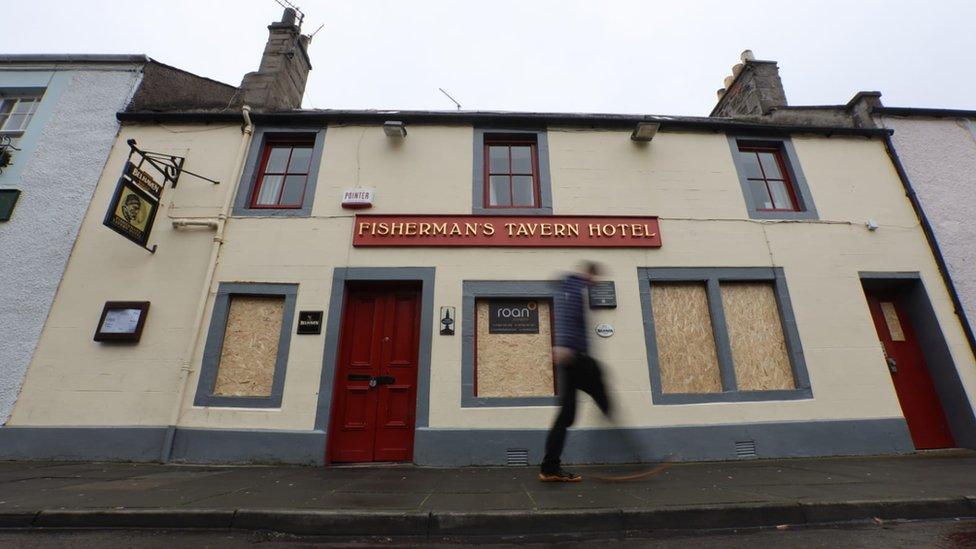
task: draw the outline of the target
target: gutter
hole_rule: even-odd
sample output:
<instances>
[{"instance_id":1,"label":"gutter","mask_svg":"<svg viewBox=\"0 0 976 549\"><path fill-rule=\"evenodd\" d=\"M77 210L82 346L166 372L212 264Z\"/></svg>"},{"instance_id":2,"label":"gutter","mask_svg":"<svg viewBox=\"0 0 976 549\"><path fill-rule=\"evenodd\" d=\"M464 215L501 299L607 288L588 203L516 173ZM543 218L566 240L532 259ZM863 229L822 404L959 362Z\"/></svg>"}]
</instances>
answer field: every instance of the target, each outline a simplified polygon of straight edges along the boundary
<instances>
[{"instance_id":1,"label":"gutter","mask_svg":"<svg viewBox=\"0 0 976 549\"><path fill-rule=\"evenodd\" d=\"M870 109L872 114L895 116L942 117L963 118L976 118L976 110L945 109L937 108L890 107L881 106Z\"/></svg>"},{"instance_id":2,"label":"gutter","mask_svg":"<svg viewBox=\"0 0 976 549\"><path fill-rule=\"evenodd\" d=\"M937 263L939 272L952 300L954 312L959 320L968 341L971 351L976 357L976 338L967 318L962 304L954 284L949 273L944 257L936 239L933 229L918 199L917 195L903 166L889 134L885 139L886 150L892 162L905 189L906 195L909 199L916 214L920 221L924 234Z\"/></svg>"},{"instance_id":3,"label":"gutter","mask_svg":"<svg viewBox=\"0 0 976 549\"><path fill-rule=\"evenodd\" d=\"M256 125L324 125L342 123L358 123L381 124L389 119L418 124L464 124L494 126L501 128L519 126L575 126L586 125L596 128L610 128L631 129L639 122L658 122L663 130L689 130L771 135L811 134L847 136L884 137L891 134L892 130L877 128L832 127L749 123L731 120L642 115L589 114L585 113L548 113L425 111L294 111L270 113L251 113ZM194 123L241 123L243 118L239 112L218 112L196 111L174 112L120 112L116 115L119 122Z\"/></svg>"}]
</instances>

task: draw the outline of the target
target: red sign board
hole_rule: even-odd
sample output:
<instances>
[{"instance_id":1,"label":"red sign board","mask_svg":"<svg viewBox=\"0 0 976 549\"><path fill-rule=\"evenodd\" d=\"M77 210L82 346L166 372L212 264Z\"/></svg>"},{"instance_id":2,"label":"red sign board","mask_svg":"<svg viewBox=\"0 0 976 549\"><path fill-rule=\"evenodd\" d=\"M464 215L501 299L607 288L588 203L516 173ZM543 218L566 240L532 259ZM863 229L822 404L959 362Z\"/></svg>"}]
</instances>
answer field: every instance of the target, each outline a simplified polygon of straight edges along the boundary
<instances>
[{"instance_id":1,"label":"red sign board","mask_svg":"<svg viewBox=\"0 0 976 549\"><path fill-rule=\"evenodd\" d=\"M359 247L369 246L432 247L661 247L661 239L657 217L633 216L488 216L466 215L356 215L352 245Z\"/></svg>"}]
</instances>

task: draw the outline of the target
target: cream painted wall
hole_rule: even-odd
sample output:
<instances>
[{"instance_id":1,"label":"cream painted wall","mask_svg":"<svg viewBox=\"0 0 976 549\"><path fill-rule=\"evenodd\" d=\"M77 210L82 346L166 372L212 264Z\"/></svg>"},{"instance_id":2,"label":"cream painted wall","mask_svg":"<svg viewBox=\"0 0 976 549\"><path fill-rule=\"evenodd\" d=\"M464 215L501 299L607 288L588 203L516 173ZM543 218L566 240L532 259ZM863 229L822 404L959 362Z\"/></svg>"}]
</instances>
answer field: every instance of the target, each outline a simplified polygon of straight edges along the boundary
<instances>
[{"instance_id":1,"label":"cream painted wall","mask_svg":"<svg viewBox=\"0 0 976 549\"><path fill-rule=\"evenodd\" d=\"M353 213L338 207L341 190L360 184L378 190L373 213L471 213L472 128L412 126L402 143L384 137L380 126L328 127L312 218L231 218L211 291L221 282L299 282L297 309L328 309L334 267L436 266L435 306L460 306L463 280L550 280L583 257L606 262L617 285L618 309L594 313L590 323L611 322L617 330L614 338L593 341L595 354L607 363L609 381L628 425L645 426L896 417L901 415L858 279L858 271L920 271L970 397L976 394L973 360L916 218L880 142L861 138L793 137L793 141L822 221L768 222L750 221L724 134L661 131L648 146L634 145L627 132L551 128L549 137L554 209L557 214L660 215L663 248L647 250L515 249L354 249L351 245ZM211 234L159 230L160 254L153 258L98 225L121 162L116 152L99 193L101 204L89 217L53 316L27 380L30 389L14 414L19 424L120 424L135 416L143 424L163 424L199 285ZM776 266L784 268L815 398L798 401L653 406L651 401L636 268L642 266ZM197 345L180 424L188 427L312 429L323 357L324 335L292 337L282 408L258 410L192 407L203 344ZM461 337L432 336L430 427L548 427L554 412L552 407L461 408ZM124 298L155 299L143 343L129 348L100 346L89 341L102 300ZM190 148L190 159L208 158L214 172L228 173L240 132L227 127L213 133L187 133L169 138ZM175 208L202 213L218 202L219 191L193 181L177 189ZM93 375L116 390L105 409L77 413L101 398L73 388ZM581 426L601 424L595 409L587 400L582 409ZM141 141L166 134L160 128L126 128ZM128 267L106 270L105 265L147 264L138 283ZM863 226L867 218L876 218L882 227L871 233ZM109 289L130 286L130 295L116 297ZM155 404L143 414L137 408L147 401ZM209 328L209 309L201 333ZM158 313L157 301L170 312Z\"/></svg>"},{"instance_id":2,"label":"cream painted wall","mask_svg":"<svg viewBox=\"0 0 976 549\"><path fill-rule=\"evenodd\" d=\"M205 229L173 229L170 218L193 215L216 216L226 193L233 187L232 171L242 134L236 125L194 127L124 126L114 145L85 218L9 425L166 425L174 402L180 369L210 253L213 231ZM129 151L126 140L134 137L142 149L187 156L186 168L223 182L218 186L183 175L176 190L167 186L150 240L159 249L152 255L101 224ZM91 341L105 300L149 300L151 304L143 336L138 345L101 343Z\"/></svg>"}]
</instances>

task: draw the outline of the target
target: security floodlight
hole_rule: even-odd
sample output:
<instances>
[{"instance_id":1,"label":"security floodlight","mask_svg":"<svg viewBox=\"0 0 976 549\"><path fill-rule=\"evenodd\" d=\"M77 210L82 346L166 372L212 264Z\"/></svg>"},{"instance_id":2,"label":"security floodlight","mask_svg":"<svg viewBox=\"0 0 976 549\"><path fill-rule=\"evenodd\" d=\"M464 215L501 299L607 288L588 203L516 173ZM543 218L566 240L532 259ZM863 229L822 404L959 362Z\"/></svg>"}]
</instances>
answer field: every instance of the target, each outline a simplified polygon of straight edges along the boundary
<instances>
[{"instance_id":1,"label":"security floodlight","mask_svg":"<svg viewBox=\"0 0 976 549\"><path fill-rule=\"evenodd\" d=\"M656 134L660 126L660 123L654 122L639 122L631 135L631 140L639 142L650 142Z\"/></svg>"},{"instance_id":2,"label":"security floodlight","mask_svg":"<svg viewBox=\"0 0 976 549\"><path fill-rule=\"evenodd\" d=\"M383 125L384 132L388 137L395 138L403 138L408 134L403 121L386 121Z\"/></svg>"}]
</instances>

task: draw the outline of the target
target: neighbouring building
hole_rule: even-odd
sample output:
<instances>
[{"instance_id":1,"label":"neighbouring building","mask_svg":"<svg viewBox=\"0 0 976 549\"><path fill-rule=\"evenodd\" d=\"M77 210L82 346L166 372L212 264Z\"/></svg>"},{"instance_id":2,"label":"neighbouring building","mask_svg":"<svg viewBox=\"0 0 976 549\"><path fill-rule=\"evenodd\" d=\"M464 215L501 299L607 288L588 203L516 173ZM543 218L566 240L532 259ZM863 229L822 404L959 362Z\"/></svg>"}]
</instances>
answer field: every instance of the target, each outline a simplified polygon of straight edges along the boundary
<instances>
[{"instance_id":1,"label":"neighbouring building","mask_svg":"<svg viewBox=\"0 0 976 549\"><path fill-rule=\"evenodd\" d=\"M976 350L972 327L976 319L976 230L968 221L970 213L976 209L976 193L973 188L976 177L976 110L888 107L882 104L880 91L859 91L845 105L788 105L776 62L756 60L750 50L745 50L718 93L718 100L710 116L759 123L770 123L800 126L878 128L890 130L886 142L886 149L899 174L906 195L916 211L919 223L932 249L971 349ZM909 377L904 371L893 368L892 379L904 411L920 408L919 393L931 384L936 387L943 408L956 409L949 388L951 384L934 371L925 376L925 367ZM887 341L885 351L894 352L898 342ZM928 406L928 414L937 415L936 407Z\"/></svg>"},{"instance_id":2,"label":"neighbouring building","mask_svg":"<svg viewBox=\"0 0 976 549\"><path fill-rule=\"evenodd\" d=\"M589 294L593 351L605 364L619 424L611 429L585 399L564 456L569 463L905 453L921 448L976 446L974 359L945 281L886 147L887 129L837 124L808 126L704 117L539 113L300 110L301 87L281 86L234 110L128 108L118 116L123 123L85 219L11 420L0 432L0 457L25 458L321 463L403 461L426 465L538 463L560 385L551 357L555 281L581 259L599 260L610 272ZM300 30L288 14L273 26L261 69L302 84L310 67ZM901 409L890 371L917 372L921 354L933 380L921 413ZM182 174L132 166L140 150L181 159ZM250 87L277 79L245 77L239 96L255 97ZM134 211L122 211L128 195L153 195Z\"/></svg>"},{"instance_id":3,"label":"neighbouring building","mask_svg":"<svg viewBox=\"0 0 976 549\"><path fill-rule=\"evenodd\" d=\"M83 219L120 127L115 114L130 104L146 109L178 107L192 97L195 105L203 106L223 95L225 104L234 89L167 67L141 55L0 55L0 408L0 425L6 422L13 407Z\"/></svg>"}]
</instances>

